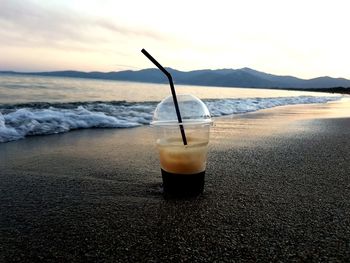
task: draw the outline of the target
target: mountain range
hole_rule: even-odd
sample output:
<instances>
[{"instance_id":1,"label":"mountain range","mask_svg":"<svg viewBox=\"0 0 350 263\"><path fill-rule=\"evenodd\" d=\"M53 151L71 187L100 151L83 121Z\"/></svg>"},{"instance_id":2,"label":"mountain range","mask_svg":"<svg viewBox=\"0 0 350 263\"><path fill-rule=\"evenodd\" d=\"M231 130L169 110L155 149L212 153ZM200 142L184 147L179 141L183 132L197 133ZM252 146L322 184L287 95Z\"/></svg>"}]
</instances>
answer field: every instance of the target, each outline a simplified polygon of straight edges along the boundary
<instances>
[{"instance_id":1,"label":"mountain range","mask_svg":"<svg viewBox=\"0 0 350 263\"><path fill-rule=\"evenodd\" d=\"M343 78L334 78L326 76L309 79L303 79L291 76L283 76L266 73L245 67L238 69L222 69L212 70L208 69L189 71L185 72L170 68L166 68L171 74L175 83L182 84L209 86L236 87L269 88L316 89L339 87L350 87L350 80ZM150 68L136 71L130 70L115 72L96 72L66 71L38 72L25 73L10 71L0 71L0 73L13 74L20 74L46 76L71 77L101 79L158 83L168 83L167 79L157 68Z\"/></svg>"}]
</instances>

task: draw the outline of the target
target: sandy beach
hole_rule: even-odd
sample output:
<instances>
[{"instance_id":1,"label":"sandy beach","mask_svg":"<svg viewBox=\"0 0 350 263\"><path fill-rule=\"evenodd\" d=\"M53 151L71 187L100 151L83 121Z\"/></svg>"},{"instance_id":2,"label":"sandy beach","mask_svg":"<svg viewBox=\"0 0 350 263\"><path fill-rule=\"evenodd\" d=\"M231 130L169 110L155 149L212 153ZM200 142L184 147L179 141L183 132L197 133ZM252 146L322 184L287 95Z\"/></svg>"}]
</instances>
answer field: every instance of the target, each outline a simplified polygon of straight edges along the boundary
<instances>
[{"instance_id":1,"label":"sandy beach","mask_svg":"<svg viewBox=\"0 0 350 263\"><path fill-rule=\"evenodd\" d=\"M164 262L287 262L291 261L326 262L346 262L350 260L350 102L345 100L323 104L284 106L248 114L217 118L211 134L205 188L204 194L198 198L181 200L165 200L162 194L160 168L151 128L78 130L64 134L32 137L0 145L0 262Z\"/></svg>"}]
</instances>

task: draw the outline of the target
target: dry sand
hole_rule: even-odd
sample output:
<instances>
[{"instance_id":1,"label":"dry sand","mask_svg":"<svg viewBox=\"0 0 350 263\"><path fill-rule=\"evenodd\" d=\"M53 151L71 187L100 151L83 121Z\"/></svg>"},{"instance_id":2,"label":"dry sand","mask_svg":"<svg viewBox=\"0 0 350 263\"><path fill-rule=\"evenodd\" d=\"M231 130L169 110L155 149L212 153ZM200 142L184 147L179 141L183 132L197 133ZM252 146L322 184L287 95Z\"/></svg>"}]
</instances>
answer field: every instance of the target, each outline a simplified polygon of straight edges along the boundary
<instances>
[{"instance_id":1,"label":"dry sand","mask_svg":"<svg viewBox=\"0 0 350 263\"><path fill-rule=\"evenodd\" d=\"M170 262L313 261L350 261L350 105L348 100L328 104L281 107L250 114L217 119L213 129L209 151L205 191L203 195L195 199L179 200L165 200L162 195L160 170L151 128L83 130L58 135L34 137L0 145L0 262L30 262L49 261L74 262L78 261L109 262Z\"/></svg>"}]
</instances>

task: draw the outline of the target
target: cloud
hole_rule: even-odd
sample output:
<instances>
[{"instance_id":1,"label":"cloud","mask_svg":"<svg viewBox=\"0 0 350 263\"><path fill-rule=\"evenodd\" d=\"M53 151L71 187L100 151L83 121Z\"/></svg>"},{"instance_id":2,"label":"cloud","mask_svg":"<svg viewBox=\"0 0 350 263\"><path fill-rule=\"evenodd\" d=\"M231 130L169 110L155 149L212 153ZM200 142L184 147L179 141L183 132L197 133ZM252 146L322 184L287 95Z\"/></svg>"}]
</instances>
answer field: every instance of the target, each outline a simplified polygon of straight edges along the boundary
<instances>
[{"instance_id":1,"label":"cloud","mask_svg":"<svg viewBox=\"0 0 350 263\"><path fill-rule=\"evenodd\" d=\"M96 25L107 30L125 35L130 35L146 37L157 40L165 40L166 38L163 34L157 33L157 32L145 29L138 29L130 27L124 27L116 24L110 21L103 19L95 19L97 20L93 21L95 25Z\"/></svg>"},{"instance_id":2,"label":"cloud","mask_svg":"<svg viewBox=\"0 0 350 263\"><path fill-rule=\"evenodd\" d=\"M53 5L48 2L39 4L33 1L7 0L0 0L0 45L7 45L28 46L32 45L41 46L52 46L56 48L75 48L84 51L84 50L97 49L97 44L104 44L114 42L124 38L145 38L149 40L162 41L166 40L166 36L154 31L146 29L135 28L101 17L88 16L63 6L57 6Z\"/></svg>"},{"instance_id":3,"label":"cloud","mask_svg":"<svg viewBox=\"0 0 350 263\"><path fill-rule=\"evenodd\" d=\"M63 10L51 10L29 1L3 0L1 1L0 18L1 24L3 28L9 30L9 33L25 34L25 37L29 37L29 39L36 38L52 39L61 38L64 36L68 37L79 37L78 30L73 29L73 25L77 25L78 21L70 12L63 12Z\"/></svg>"}]
</instances>

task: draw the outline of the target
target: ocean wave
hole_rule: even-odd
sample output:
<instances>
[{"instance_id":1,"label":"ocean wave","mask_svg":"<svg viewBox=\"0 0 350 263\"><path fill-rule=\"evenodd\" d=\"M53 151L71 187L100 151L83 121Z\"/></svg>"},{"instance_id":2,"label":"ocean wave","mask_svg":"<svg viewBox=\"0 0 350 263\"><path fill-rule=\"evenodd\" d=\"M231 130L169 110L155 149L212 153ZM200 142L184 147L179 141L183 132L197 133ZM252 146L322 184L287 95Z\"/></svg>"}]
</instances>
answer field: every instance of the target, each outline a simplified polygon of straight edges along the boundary
<instances>
[{"instance_id":1,"label":"ocean wave","mask_svg":"<svg viewBox=\"0 0 350 263\"><path fill-rule=\"evenodd\" d=\"M6 105L0 105L0 143L21 139L33 135L43 135L67 132L71 130L91 128L129 128L149 124L152 120L153 112L158 102L131 102L119 101L105 102L98 101L94 102L51 103L33 103ZM297 97L261 98L227 99L215 99L203 100L208 107L210 112L213 117L251 112L272 107L297 104L324 103L331 101L339 100L342 96L335 96L329 97L299 96Z\"/></svg>"}]
</instances>

